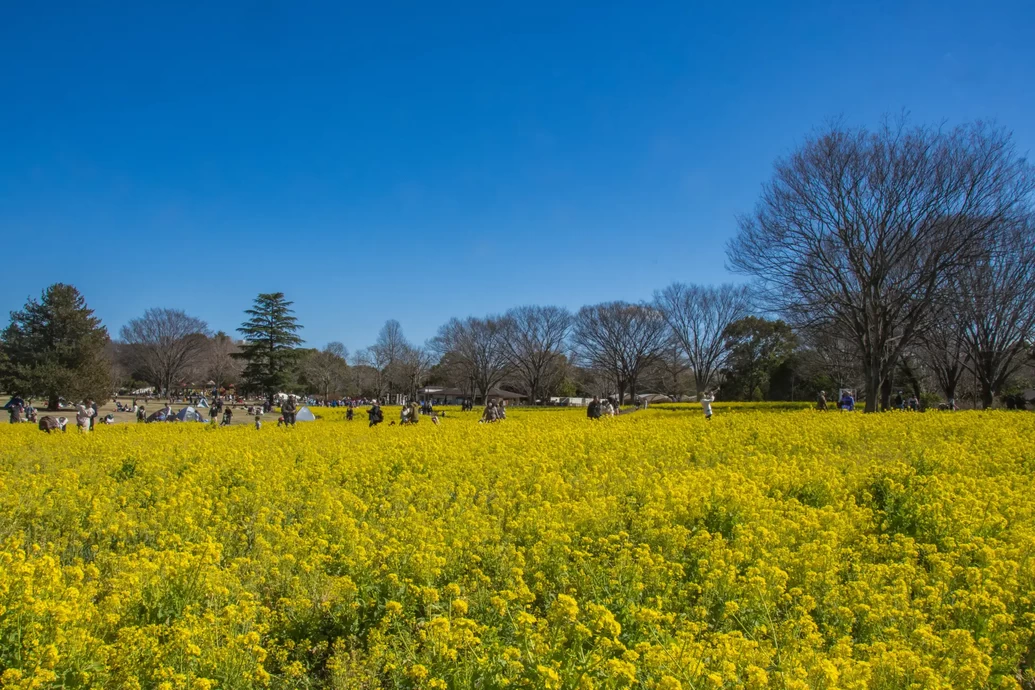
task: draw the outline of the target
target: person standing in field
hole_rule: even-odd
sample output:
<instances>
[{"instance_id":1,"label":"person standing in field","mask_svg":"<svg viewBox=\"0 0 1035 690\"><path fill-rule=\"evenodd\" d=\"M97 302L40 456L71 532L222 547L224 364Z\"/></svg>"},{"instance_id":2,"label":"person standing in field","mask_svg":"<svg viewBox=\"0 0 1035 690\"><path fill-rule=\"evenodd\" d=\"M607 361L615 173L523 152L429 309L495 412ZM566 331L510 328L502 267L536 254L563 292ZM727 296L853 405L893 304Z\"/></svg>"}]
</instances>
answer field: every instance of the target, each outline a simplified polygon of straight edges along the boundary
<instances>
[{"instance_id":1,"label":"person standing in field","mask_svg":"<svg viewBox=\"0 0 1035 690\"><path fill-rule=\"evenodd\" d=\"M599 419L601 416L601 404L598 397L594 396L587 407L587 417L590 419Z\"/></svg>"},{"instance_id":2,"label":"person standing in field","mask_svg":"<svg viewBox=\"0 0 1035 690\"><path fill-rule=\"evenodd\" d=\"M816 409L819 411L827 411L827 401L825 391L820 391L817 400L817 404Z\"/></svg>"},{"instance_id":3,"label":"person standing in field","mask_svg":"<svg viewBox=\"0 0 1035 690\"><path fill-rule=\"evenodd\" d=\"M491 400L487 404L482 416L481 422L490 423L497 421L497 411L495 405Z\"/></svg>"},{"instance_id":4,"label":"person standing in field","mask_svg":"<svg viewBox=\"0 0 1035 690\"><path fill-rule=\"evenodd\" d=\"M80 433L88 433L91 429L91 420L93 413L92 408L87 405L82 403L77 406L77 412L76 419L77 427Z\"/></svg>"},{"instance_id":5,"label":"person standing in field","mask_svg":"<svg viewBox=\"0 0 1035 690\"><path fill-rule=\"evenodd\" d=\"M712 409L712 404L715 400L714 392L706 390L704 394L700 398L700 400L706 420L711 420L713 412Z\"/></svg>"},{"instance_id":6,"label":"person standing in field","mask_svg":"<svg viewBox=\"0 0 1035 690\"><path fill-rule=\"evenodd\" d=\"M853 412L854 410L855 401L850 391L846 390L843 393L839 403L839 408L845 412Z\"/></svg>"},{"instance_id":7,"label":"person standing in field","mask_svg":"<svg viewBox=\"0 0 1035 690\"><path fill-rule=\"evenodd\" d=\"M290 426L294 426L297 409L295 398L292 394L282 405L281 410L285 425Z\"/></svg>"},{"instance_id":8,"label":"person standing in field","mask_svg":"<svg viewBox=\"0 0 1035 690\"><path fill-rule=\"evenodd\" d=\"M9 413L9 422L12 424L16 424L22 422L24 409L20 400L16 402L13 402L8 409Z\"/></svg>"},{"instance_id":9,"label":"person standing in field","mask_svg":"<svg viewBox=\"0 0 1035 690\"><path fill-rule=\"evenodd\" d=\"M379 404L375 401L367 412L369 421L369 427L375 426L383 421L383 413Z\"/></svg>"}]
</instances>

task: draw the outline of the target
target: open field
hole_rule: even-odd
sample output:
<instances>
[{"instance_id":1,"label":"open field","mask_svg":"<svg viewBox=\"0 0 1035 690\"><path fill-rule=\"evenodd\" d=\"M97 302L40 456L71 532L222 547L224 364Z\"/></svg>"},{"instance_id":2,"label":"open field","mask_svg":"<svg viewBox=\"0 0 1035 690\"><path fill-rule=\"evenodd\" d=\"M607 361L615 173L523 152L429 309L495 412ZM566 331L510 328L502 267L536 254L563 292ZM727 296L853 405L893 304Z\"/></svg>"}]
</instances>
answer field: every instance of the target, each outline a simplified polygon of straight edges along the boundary
<instances>
[{"instance_id":1,"label":"open field","mask_svg":"<svg viewBox=\"0 0 1035 690\"><path fill-rule=\"evenodd\" d=\"M716 418L706 423L698 407L659 408L593 423L582 410L512 411L504 424L477 425L478 414L449 411L442 424L367 428L365 414L346 424L343 410L318 410L325 418L292 429L170 424L104 426L92 434L43 434L30 425L0 425L0 682L3 687L336 688L959 688L1031 686L1035 634L1035 414L829 414L717 406Z\"/></svg>"}]
</instances>

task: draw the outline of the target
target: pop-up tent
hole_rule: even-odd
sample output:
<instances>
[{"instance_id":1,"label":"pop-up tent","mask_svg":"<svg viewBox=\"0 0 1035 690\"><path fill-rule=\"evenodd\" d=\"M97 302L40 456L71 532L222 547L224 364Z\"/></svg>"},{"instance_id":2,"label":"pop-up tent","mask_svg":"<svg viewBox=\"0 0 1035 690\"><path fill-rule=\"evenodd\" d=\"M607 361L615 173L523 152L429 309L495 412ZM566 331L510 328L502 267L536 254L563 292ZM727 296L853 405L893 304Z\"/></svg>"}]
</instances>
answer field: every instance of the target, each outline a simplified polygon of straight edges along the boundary
<instances>
[{"instance_id":1,"label":"pop-up tent","mask_svg":"<svg viewBox=\"0 0 1035 690\"><path fill-rule=\"evenodd\" d=\"M205 409L209 408L209 405L204 397L203 397L201 398L200 398L196 407L200 409L205 407Z\"/></svg>"},{"instance_id":2,"label":"pop-up tent","mask_svg":"<svg viewBox=\"0 0 1035 690\"><path fill-rule=\"evenodd\" d=\"M202 415L193 406L187 406L179 411L175 416L178 421L185 421L206 422Z\"/></svg>"},{"instance_id":3,"label":"pop-up tent","mask_svg":"<svg viewBox=\"0 0 1035 690\"><path fill-rule=\"evenodd\" d=\"M316 416L312 412L307 406L304 406L297 411L295 419L299 422L304 421L316 421Z\"/></svg>"}]
</instances>

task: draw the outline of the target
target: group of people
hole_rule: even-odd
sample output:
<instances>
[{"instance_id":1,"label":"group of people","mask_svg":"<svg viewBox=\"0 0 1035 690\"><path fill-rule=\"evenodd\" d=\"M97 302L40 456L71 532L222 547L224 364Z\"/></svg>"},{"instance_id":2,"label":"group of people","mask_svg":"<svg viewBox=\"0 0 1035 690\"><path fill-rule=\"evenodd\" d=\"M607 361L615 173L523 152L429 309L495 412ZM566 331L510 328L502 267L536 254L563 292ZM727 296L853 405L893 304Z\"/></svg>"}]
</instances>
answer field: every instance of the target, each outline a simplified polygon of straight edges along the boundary
<instances>
[{"instance_id":1,"label":"group of people","mask_svg":"<svg viewBox=\"0 0 1035 690\"><path fill-rule=\"evenodd\" d=\"M844 390L837 402L837 408L842 411L853 412L855 405L855 399L850 391ZM825 391L821 390L817 396L816 409L820 411L826 411L828 408L828 402Z\"/></svg>"},{"instance_id":2,"label":"group of people","mask_svg":"<svg viewBox=\"0 0 1035 690\"><path fill-rule=\"evenodd\" d=\"M618 400L614 396L610 396L602 401L598 396L594 396L587 407L587 417L591 419L599 419L606 416L609 417L620 414L620 406Z\"/></svg>"},{"instance_id":3,"label":"group of people","mask_svg":"<svg viewBox=\"0 0 1035 690\"><path fill-rule=\"evenodd\" d=\"M37 413L33 405L31 400L27 402L19 396L14 396L9 403L7 407L10 423L37 422Z\"/></svg>"},{"instance_id":4,"label":"group of people","mask_svg":"<svg viewBox=\"0 0 1035 690\"><path fill-rule=\"evenodd\" d=\"M489 400L478 423L491 423L506 420L506 404L505 400L495 401Z\"/></svg>"}]
</instances>

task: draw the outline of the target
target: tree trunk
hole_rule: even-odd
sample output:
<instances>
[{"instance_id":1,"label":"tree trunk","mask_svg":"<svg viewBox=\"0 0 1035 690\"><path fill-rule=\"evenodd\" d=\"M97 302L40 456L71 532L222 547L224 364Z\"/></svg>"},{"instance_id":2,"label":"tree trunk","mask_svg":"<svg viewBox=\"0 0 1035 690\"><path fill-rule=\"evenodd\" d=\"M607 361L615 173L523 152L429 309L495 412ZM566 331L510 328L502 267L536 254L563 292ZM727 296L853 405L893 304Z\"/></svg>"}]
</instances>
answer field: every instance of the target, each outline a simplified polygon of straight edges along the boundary
<instances>
[{"instance_id":1,"label":"tree trunk","mask_svg":"<svg viewBox=\"0 0 1035 690\"><path fill-rule=\"evenodd\" d=\"M878 407L882 381L882 377L879 364L870 361L864 369L864 374L866 382L865 413L874 413L878 411Z\"/></svg>"},{"instance_id":2,"label":"tree trunk","mask_svg":"<svg viewBox=\"0 0 1035 690\"><path fill-rule=\"evenodd\" d=\"M990 409L994 406L995 391L993 391L991 386L982 381L980 386L981 390L980 392L982 408L986 410Z\"/></svg>"},{"instance_id":3,"label":"tree trunk","mask_svg":"<svg viewBox=\"0 0 1035 690\"><path fill-rule=\"evenodd\" d=\"M886 411L891 408L892 384L891 376L885 376L881 386L881 410Z\"/></svg>"},{"instance_id":4,"label":"tree trunk","mask_svg":"<svg viewBox=\"0 0 1035 690\"><path fill-rule=\"evenodd\" d=\"M57 411L59 408L59 396L56 394L52 394L48 396L48 400L47 409L50 410Z\"/></svg>"}]
</instances>

